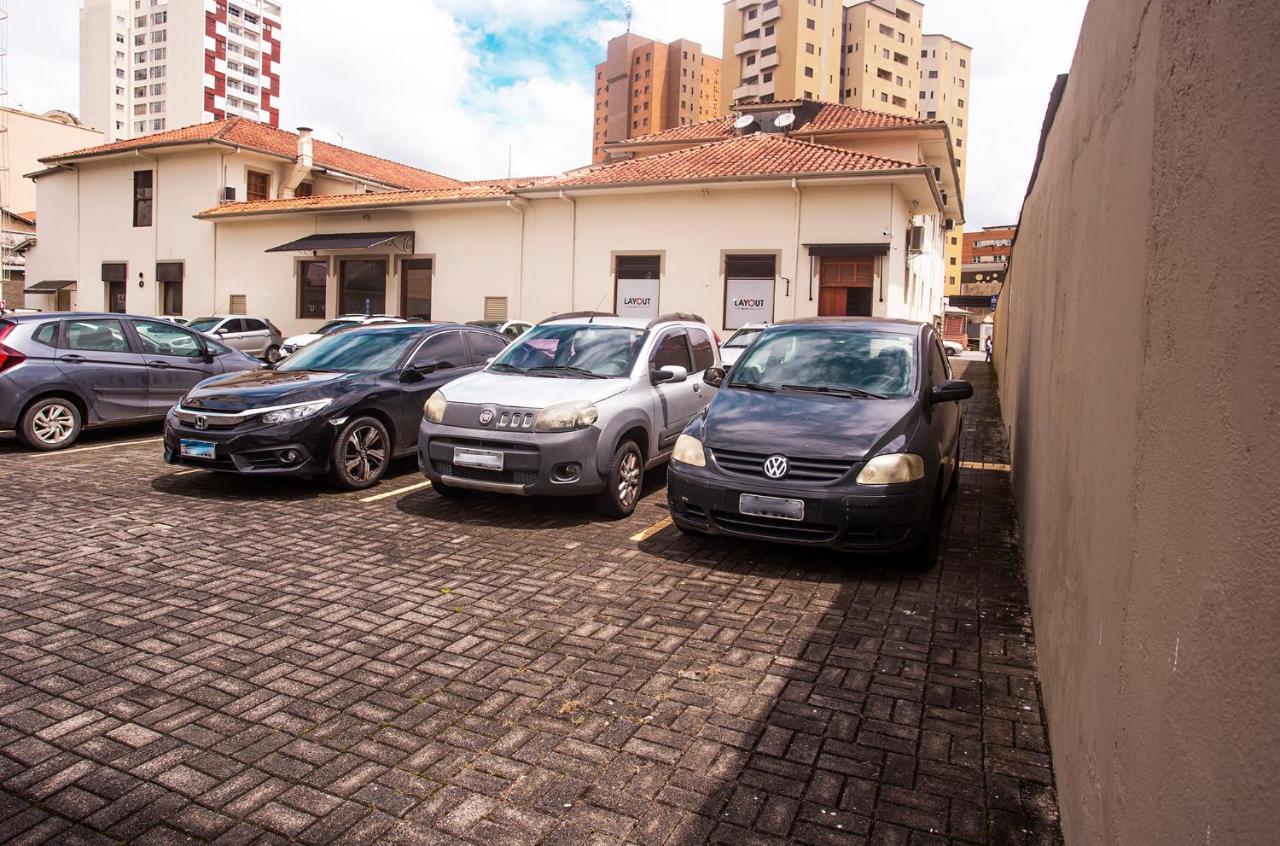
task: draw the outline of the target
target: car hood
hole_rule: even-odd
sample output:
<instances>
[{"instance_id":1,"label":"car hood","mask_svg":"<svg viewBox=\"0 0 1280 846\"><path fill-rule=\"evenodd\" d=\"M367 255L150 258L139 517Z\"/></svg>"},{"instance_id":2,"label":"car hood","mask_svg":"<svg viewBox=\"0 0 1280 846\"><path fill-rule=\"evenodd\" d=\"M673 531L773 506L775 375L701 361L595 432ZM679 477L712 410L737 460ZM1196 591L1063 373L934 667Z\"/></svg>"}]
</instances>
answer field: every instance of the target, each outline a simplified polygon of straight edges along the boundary
<instances>
[{"instance_id":1,"label":"car hood","mask_svg":"<svg viewBox=\"0 0 1280 846\"><path fill-rule=\"evenodd\" d=\"M283 345L304 346L317 340L323 336L316 333L307 333L293 336L284 340Z\"/></svg>"},{"instance_id":2,"label":"car hood","mask_svg":"<svg viewBox=\"0 0 1280 846\"><path fill-rule=\"evenodd\" d=\"M298 371L258 370L215 377L201 382L188 392L181 403L184 407L217 411L234 412L333 397L344 391L367 374Z\"/></svg>"},{"instance_id":3,"label":"car hood","mask_svg":"<svg viewBox=\"0 0 1280 846\"><path fill-rule=\"evenodd\" d=\"M857 461L867 456L901 448L918 423L919 408L915 398L887 399L861 399L782 392L771 394L727 387L719 391L707 411L702 433L703 442L708 448L758 453L784 452L802 457Z\"/></svg>"},{"instance_id":4,"label":"car hood","mask_svg":"<svg viewBox=\"0 0 1280 846\"><path fill-rule=\"evenodd\" d=\"M630 384L627 378L599 379L551 378L481 371L461 378L444 386L441 391L446 401L481 405L490 404L521 408L539 409L565 402L583 400L593 402L600 402L625 391Z\"/></svg>"}]
</instances>

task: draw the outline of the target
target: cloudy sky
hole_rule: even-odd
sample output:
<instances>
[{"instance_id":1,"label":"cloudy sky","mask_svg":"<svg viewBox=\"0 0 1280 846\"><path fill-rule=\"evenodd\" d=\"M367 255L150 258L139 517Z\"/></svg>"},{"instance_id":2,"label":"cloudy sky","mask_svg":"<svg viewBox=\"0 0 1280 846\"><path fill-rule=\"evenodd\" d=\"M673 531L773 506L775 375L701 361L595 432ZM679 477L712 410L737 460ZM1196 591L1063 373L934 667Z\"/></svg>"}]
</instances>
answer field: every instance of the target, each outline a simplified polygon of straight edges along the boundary
<instances>
[{"instance_id":1,"label":"cloudy sky","mask_svg":"<svg viewBox=\"0 0 1280 846\"><path fill-rule=\"evenodd\" d=\"M282 126L313 125L320 137L465 179L505 176L509 153L518 176L557 172L590 162L592 71L609 37L623 30L624 0L284 0ZM1086 0L927 0L925 30L945 33L975 47L966 202L970 227L1015 221L1030 171L1046 100L1056 74L1069 69ZM58 107L78 111L78 0L9 0L9 103L36 112ZM634 0L634 31L667 41L682 36L701 41L713 55L721 53L722 7L720 0Z\"/></svg>"}]
</instances>

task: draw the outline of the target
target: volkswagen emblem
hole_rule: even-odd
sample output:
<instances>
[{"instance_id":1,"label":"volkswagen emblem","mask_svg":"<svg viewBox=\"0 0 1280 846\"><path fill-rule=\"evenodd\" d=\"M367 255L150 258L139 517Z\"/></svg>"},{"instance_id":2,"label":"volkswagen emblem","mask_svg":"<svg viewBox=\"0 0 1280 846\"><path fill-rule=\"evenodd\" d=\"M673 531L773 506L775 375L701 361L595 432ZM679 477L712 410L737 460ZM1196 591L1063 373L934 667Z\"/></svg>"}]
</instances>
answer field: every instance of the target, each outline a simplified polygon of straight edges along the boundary
<instances>
[{"instance_id":1,"label":"volkswagen emblem","mask_svg":"<svg viewBox=\"0 0 1280 846\"><path fill-rule=\"evenodd\" d=\"M493 410L489 409L485 409L481 411L478 419L479 425L486 426L493 422L495 414Z\"/></svg>"},{"instance_id":2,"label":"volkswagen emblem","mask_svg":"<svg viewBox=\"0 0 1280 846\"><path fill-rule=\"evenodd\" d=\"M208 419L204 414L194 415L193 425L198 430L206 430L208 427Z\"/></svg>"},{"instance_id":3,"label":"volkswagen emblem","mask_svg":"<svg viewBox=\"0 0 1280 846\"><path fill-rule=\"evenodd\" d=\"M789 460L785 457L778 454L767 459L764 464L764 472L767 477L771 479L781 479L785 477L789 470Z\"/></svg>"}]
</instances>

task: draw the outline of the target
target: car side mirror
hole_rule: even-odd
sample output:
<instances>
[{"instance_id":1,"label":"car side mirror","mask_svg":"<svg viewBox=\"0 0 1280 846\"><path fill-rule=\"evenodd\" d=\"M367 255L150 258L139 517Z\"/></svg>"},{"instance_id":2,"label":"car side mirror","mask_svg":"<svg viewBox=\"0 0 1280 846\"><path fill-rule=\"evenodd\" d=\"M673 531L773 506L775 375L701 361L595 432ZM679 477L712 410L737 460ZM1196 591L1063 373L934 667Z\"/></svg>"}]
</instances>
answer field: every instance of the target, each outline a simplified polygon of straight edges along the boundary
<instances>
[{"instance_id":1,"label":"car side mirror","mask_svg":"<svg viewBox=\"0 0 1280 846\"><path fill-rule=\"evenodd\" d=\"M652 374L653 384L669 383L672 384L681 383L687 381L689 373L685 367L670 365L660 368Z\"/></svg>"},{"instance_id":2,"label":"car side mirror","mask_svg":"<svg viewBox=\"0 0 1280 846\"><path fill-rule=\"evenodd\" d=\"M225 326L220 328L216 329L214 334L219 335L223 335L227 334L229 330Z\"/></svg>"},{"instance_id":3,"label":"car side mirror","mask_svg":"<svg viewBox=\"0 0 1280 846\"><path fill-rule=\"evenodd\" d=\"M973 387L969 382L962 380L947 380L931 389L930 398L932 403L955 402L970 399L973 395Z\"/></svg>"},{"instance_id":4,"label":"car side mirror","mask_svg":"<svg viewBox=\"0 0 1280 846\"><path fill-rule=\"evenodd\" d=\"M717 388L721 387L727 378L727 373L724 367L711 367L706 370L703 376L703 380L707 385Z\"/></svg>"}]
</instances>

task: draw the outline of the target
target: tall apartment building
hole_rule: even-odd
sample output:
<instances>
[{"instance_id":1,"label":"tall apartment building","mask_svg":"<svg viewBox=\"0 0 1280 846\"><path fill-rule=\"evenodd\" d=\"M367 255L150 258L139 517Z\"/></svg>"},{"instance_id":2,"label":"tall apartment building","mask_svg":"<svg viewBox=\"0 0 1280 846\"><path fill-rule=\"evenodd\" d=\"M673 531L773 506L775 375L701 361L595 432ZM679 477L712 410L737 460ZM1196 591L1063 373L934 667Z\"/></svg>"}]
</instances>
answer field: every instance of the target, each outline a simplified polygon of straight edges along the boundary
<instances>
[{"instance_id":1,"label":"tall apartment building","mask_svg":"<svg viewBox=\"0 0 1280 846\"><path fill-rule=\"evenodd\" d=\"M838 0L727 0L724 5L725 25L721 113L727 113L736 103L775 100L817 99L895 115L945 121L949 126L962 191L967 157L967 124L972 48L945 35L923 33L924 4L918 0L865 0L846 4ZM963 230L958 226L946 235L946 295L960 294Z\"/></svg>"},{"instance_id":2,"label":"tall apartment building","mask_svg":"<svg viewBox=\"0 0 1280 846\"><path fill-rule=\"evenodd\" d=\"M593 162L605 160L605 144L713 118L719 114L721 75L721 59L705 54L700 44L684 38L665 44L630 33L612 39L608 42L606 61L596 66L593 132Z\"/></svg>"},{"instance_id":3,"label":"tall apartment building","mask_svg":"<svg viewBox=\"0 0 1280 846\"><path fill-rule=\"evenodd\" d=\"M81 116L85 123L102 131L109 142L234 116L247 117L277 127L279 120L281 3L277 0L85 0L80 19L80 74Z\"/></svg>"}]
</instances>

